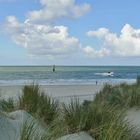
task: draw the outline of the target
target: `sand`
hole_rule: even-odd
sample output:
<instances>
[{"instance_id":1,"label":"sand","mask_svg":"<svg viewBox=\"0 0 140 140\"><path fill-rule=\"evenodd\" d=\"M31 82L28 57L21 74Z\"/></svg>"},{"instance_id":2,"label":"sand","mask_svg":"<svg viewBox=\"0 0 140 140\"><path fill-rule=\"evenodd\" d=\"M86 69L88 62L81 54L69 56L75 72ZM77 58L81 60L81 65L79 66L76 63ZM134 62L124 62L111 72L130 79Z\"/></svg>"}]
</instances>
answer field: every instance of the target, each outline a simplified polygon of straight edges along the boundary
<instances>
[{"instance_id":1,"label":"sand","mask_svg":"<svg viewBox=\"0 0 140 140\"><path fill-rule=\"evenodd\" d=\"M80 101L89 100L93 100L94 97L96 93L100 91L103 87L103 85L44 85L40 87L42 88L41 89L46 92L44 93L47 94L52 97L52 98L57 99L61 102L66 102L70 100L72 98L79 98ZM15 100L17 100L22 94L22 87L24 86L0 86L0 97L5 99L12 98Z\"/></svg>"},{"instance_id":2,"label":"sand","mask_svg":"<svg viewBox=\"0 0 140 140\"><path fill-rule=\"evenodd\" d=\"M129 109L127 112L127 117L125 118L129 121L132 126L135 126L138 131L140 131L140 109L135 108L131 108L133 109Z\"/></svg>"},{"instance_id":3,"label":"sand","mask_svg":"<svg viewBox=\"0 0 140 140\"><path fill-rule=\"evenodd\" d=\"M22 110L18 110L10 113L0 112L0 140L20 140L22 135L21 135L25 130L24 128L28 127L32 128L32 132L34 137L37 137L39 133L40 134L44 134L45 132L47 133L43 126L42 127L41 123L28 113L26 111ZM27 132L27 129L26 130Z\"/></svg>"},{"instance_id":4,"label":"sand","mask_svg":"<svg viewBox=\"0 0 140 140\"><path fill-rule=\"evenodd\" d=\"M24 132L25 124L28 126L31 126L32 130L33 137L37 137L42 134L49 134L44 127L42 127L41 123L38 122L38 121L25 111L21 110L17 110L17 111L9 113L0 112L0 140L20 140L21 138L22 133ZM70 134L57 139L58 140L95 140L85 132L78 132L80 133ZM32 127L32 123L34 121L33 125Z\"/></svg>"},{"instance_id":5,"label":"sand","mask_svg":"<svg viewBox=\"0 0 140 140\"><path fill-rule=\"evenodd\" d=\"M78 132L80 133L71 134L64 136L56 140L96 140L94 139L90 136L88 136L90 135L84 132Z\"/></svg>"},{"instance_id":6,"label":"sand","mask_svg":"<svg viewBox=\"0 0 140 140\"><path fill-rule=\"evenodd\" d=\"M29 120L29 118L31 115L24 111L19 110L14 112L8 113L1 112L0 115L0 139L3 140L16 140L20 139L20 134L22 130L23 126L23 125L28 118Z\"/></svg>"}]
</instances>

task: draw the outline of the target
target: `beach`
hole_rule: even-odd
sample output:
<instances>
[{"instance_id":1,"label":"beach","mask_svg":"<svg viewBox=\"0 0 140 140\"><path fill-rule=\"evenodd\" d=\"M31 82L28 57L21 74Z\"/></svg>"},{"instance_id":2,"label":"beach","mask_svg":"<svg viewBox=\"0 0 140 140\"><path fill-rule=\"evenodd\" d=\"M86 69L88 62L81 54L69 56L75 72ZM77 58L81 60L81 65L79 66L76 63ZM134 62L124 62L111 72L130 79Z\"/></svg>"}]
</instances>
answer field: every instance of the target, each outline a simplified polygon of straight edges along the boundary
<instances>
[{"instance_id":1,"label":"beach","mask_svg":"<svg viewBox=\"0 0 140 140\"><path fill-rule=\"evenodd\" d=\"M69 106L70 104L71 99L75 99L73 98L79 99L81 105L85 100L91 101L93 102L95 95L99 93L103 89L104 85L40 85L40 91L44 92L45 95L50 95L48 96L52 98L59 101L59 102ZM3 128L1 128L2 132L0 134L0 138L7 140L9 140L9 135L11 138L11 140L18 139L21 135L23 132L24 128L24 124L27 124L26 120L30 121L28 122L30 125L33 119L35 122L35 127L40 128L36 130L41 132L38 133L42 133L42 136L45 131L42 125L39 121L35 119L35 117L30 114L25 111L27 110L22 110L18 109L8 113L4 112L4 115L1 111L1 116L0 123L2 124ZM25 85L12 85L10 86L0 86L1 99L3 99L7 100L11 98L15 101L19 101L19 97L23 95L23 94L22 90ZM131 108L126 111L126 116L124 119L124 123L126 119L128 121L130 126L135 126L134 131L139 131L140 129L140 110L135 108ZM59 139L61 140L62 139L66 140L68 138L69 140L73 139L75 140L82 139L86 139L93 140L95 139L88 134L88 133L80 131L81 132L66 135ZM38 135L37 132L34 135L34 136ZM8 137L5 132L5 130L8 134ZM101 116L104 115L103 113ZM117 124L118 123L114 124L117 125ZM20 130L21 128L22 132Z\"/></svg>"},{"instance_id":2,"label":"beach","mask_svg":"<svg viewBox=\"0 0 140 140\"><path fill-rule=\"evenodd\" d=\"M0 90L1 110L0 121L1 127L0 139L9 140L8 134L12 140L18 139L22 136L26 136L25 133L28 134L28 131L33 132L33 137L37 136L39 131L36 127L41 130L41 136L50 134L45 130L52 125L56 125L55 126L51 133L54 133L57 129L57 137L52 139L59 140L62 136L62 140L69 138L73 140L84 139L95 140L102 140L105 136L108 140L112 140L112 137L119 135L126 136L126 140L131 137L132 140L138 136L134 132L140 130L140 110L135 108L139 106L140 91L139 93L140 80L137 76L140 70L140 67L119 67L111 66L101 67L95 66L85 67L87 66L79 67L65 67L61 66L56 68L57 72L52 72L49 67L45 66L41 67L14 67L0 67ZM29 129L28 123L32 128L32 120L35 120L35 128L34 128ZM102 132L93 132L94 129L99 130L97 129L102 128L104 134L102 136ZM108 71L114 73L110 76L108 76ZM131 126L136 126L133 130L131 130ZM33 129L37 129L35 136ZM106 128L102 127L106 124ZM135 140L139 140L140 136L139 137ZM115 105L118 109L114 108ZM55 133L51 136L54 137ZM30 122L26 122L28 119ZM106 133L108 131L111 133Z\"/></svg>"},{"instance_id":3,"label":"beach","mask_svg":"<svg viewBox=\"0 0 140 140\"><path fill-rule=\"evenodd\" d=\"M96 93L98 93L103 87L103 85L43 85L41 86L40 86L42 91L44 91L44 93L49 95L50 96L55 99L57 99L61 102L66 102L72 98L77 98L81 101L88 100L93 100L94 97ZM12 85L10 86L0 86L0 97L4 99L13 98L15 100L17 100L22 94L22 90L23 86L19 85Z\"/></svg>"}]
</instances>

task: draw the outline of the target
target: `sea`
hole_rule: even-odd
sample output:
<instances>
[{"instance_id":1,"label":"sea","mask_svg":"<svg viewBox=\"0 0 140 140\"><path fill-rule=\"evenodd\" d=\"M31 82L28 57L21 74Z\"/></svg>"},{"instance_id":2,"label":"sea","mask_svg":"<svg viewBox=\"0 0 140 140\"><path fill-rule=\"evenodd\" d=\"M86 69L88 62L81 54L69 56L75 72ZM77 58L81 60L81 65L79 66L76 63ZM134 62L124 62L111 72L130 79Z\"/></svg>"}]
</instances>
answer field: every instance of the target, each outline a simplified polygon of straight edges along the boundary
<instances>
[{"instance_id":1,"label":"sea","mask_svg":"<svg viewBox=\"0 0 140 140\"><path fill-rule=\"evenodd\" d=\"M136 82L136 78L140 75L140 66L55 66L55 72L53 72L53 66L0 66L0 86L7 85L22 85L32 83L36 83L42 85L82 85L103 84L107 83L112 84L125 83L123 82L130 83L130 84ZM110 76L106 75L110 72L114 73Z\"/></svg>"}]
</instances>

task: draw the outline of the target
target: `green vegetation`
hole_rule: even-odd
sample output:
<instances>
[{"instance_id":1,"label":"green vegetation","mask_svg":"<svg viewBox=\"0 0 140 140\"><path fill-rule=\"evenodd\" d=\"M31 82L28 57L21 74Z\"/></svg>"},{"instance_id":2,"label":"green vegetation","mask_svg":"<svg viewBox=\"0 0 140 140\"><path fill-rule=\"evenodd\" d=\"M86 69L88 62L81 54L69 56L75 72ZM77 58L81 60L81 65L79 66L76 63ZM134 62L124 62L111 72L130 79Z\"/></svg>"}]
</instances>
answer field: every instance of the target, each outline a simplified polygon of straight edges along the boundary
<instances>
[{"instance_id":1,"label":"green vegetation","mask_svg":"<svg viewBox=\"0 0 140 140\"><path fill-rule=\"evenodd\" d=\"M38 125L36 121L32 120L26 120L25 123L24 122L22 129L21 127L21 131L20 140L51 140L51 137L48 135L47 134L45 131L41 130L39 129L41 129ZM47 132L47 129L46 130Z\"/></svg>"},{"instance_id":2,"label":"green vegetation","mask_svg":"<svg viewBox=\"0 0 140 140\"><path fill-rule=\"evenodd\" d=\"M116 86L106 85L104 86L103 90L99 92L96 96L94 100L94 102L99 103L106 105L109 105L113 106L111 105L115 106L114 105L122 108L122 107L126 108L135 107L140 107L140 77L138 77L136 83L132 85L128 85L124 83Z\"/></svg>"},{"instance_id":3,"label":"green vegetation","mask_svg":"<svg viewBox=\"0 0 140 140\"><path fill-rule=\"evenodd\" d=\"M124 119L125 116L124 113L125 110L119 110L117 107L113 106L105 106L101 104L97 104L94 102L85 107L78 102L78 100L74 100L76 101L70 101L72 102L68 105L63 105L64 115L61 121L63 124L63 131L67 131L64 133L74 133L82 131L84 131L88 133L92 136L97 140L139 140L140 138L140 133L137 133L135 132L133 127L129 125L130 124L126 121Z\"/></svg>"},{"instance_id":4,"label":"green vegetation","mask_svg":"<svg viewBox=\"0 0 140 140\"><path fill-rule=\"evenodd\" d=\"M116 114L111 118L105 122L104 121L98 125L98 127L93 129L92 131L91 129L91 133L96 140L138 140L140 139L140 135L139 133L134 131L134 127L130 125L129 124L127 121L124 121L124 117L122 112L118 113L120 114ZM105 119L104 116L103 118Z\"/></svg>"},{"instance_id":5,"label":"green vegetation","mask_svg":"<svg viewBox=\"0 0 140 140\"><path fill-rule=\"evenodd\" d=\"M37 115L41 118L43 119L43 120L46 124L50 124L57 116L58 118L59 110L60 112L59 108L59 104L58 101L55 100L51 98L50 97L43 94L42 93L39 97L39 99L37 111Z\"/></svg>"},{"instance_id":6,"label":"green vegetation","mask_svg":"<svg viewBox=\"0 0 140 140\"><path fill-rule=\"evenodd\" d=\"M128 121L124 119L125 117L125 111L133 107L140 107L140 78L138 76L136 84L128 85L124 83L119 85L114 86L106 84L102 90L96 94L94 101L85 101L82 105L78 99L73 100L68 104L60 104L55 100L40 90L39 85L31 84L33 85L25 85L23 88L23 95L19 99L19 109L22 109L33 115L39 121L43 122L43 127L47 127L46 131L47 135L39 133L38 128L35 127L34 123L25 123L25 124L22 130L21 140L56 140L57 138L65 135L79 132L84 131L91 135L91 136L97 140L140 140L140 133L135 131L135 127L130 125ZM7 100L9 101L1 100L0 103L1 110L8 112L15 110L14 103L12 99Z\"/></svg>"},{"instance_id":7,"label":"green vegetation","mask_svg":"<svg viewBox=\"0 0 140 140\"><path fill-rule=\"evenodd\" d=\"M22 125L24 126L20 129L22 129L21 132L20 140L32 140L35 136L33 135L38 135L37 132L37 128L35 128L35 122L31 121L33 122L29 122L27 121Z\"/></svg>"},{"instance_id":8,"label":"green vegetation","mask_svg":"<svg viewBox=\"0 0 140 140\"><path fill-rule=\"evenodd\" d=\"M137 85L140 85L140 76L137 76Z\"/></svg>"},{"instance_id":9,"label":"green vegetation","mask_svg":"<svg viewBox=\"0 0 140 140\"><path fill-rule=\"evenodd\" d=\"M38 85L33 84L31 85L25 85L22 90L23 94L22 97L19 98L19 103L20 109L23 109L32 114L32 113L36 113L37 111L39 99L39 96L42 94Z\"/></svg>"},{"instance_id":10,"label":"green vegetation","mask_svg":"<svg viewBox=\"0 0 140 140\"><path fill-rule=\"evenodd\" d=\"M15 107L14 102L12 98L9 98L7 101L3 99L0 100L0 110L6 112L10 112L15 110Z\"/></svg>"},{"instance_id":11,"label":"green vegetation","mask_svg":"<svg viewBox=\"0 0 140 140\"><path fill-rule=\"evenodd\" d=\"M23 93L22 97L19 98L19 108L22 109L26 110L27 112L32 114L33 116L38 117L38 118L43 120L46 124L50 124L55 118L57 115L58 117L59 106L58 102L55 100L44 94L40 89L39 85L35 85L33 84L31 85L27 85L23 87Z\"/></svg>"}]
</instances>

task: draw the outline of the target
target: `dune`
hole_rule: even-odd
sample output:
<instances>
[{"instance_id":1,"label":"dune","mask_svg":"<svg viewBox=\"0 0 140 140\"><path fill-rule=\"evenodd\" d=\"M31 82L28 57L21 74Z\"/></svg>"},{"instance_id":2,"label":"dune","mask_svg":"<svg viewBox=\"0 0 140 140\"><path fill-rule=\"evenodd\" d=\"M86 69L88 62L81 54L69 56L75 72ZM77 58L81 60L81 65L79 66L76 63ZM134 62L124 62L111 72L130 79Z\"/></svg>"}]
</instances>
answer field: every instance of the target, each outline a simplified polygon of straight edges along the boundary
<instances>
[{"instance_id":1,"label":"dune","mask_svg":"<svg viewBox=\"0 0 140 140\"><path fill-rule=\"evenodd\" d=\"M29 125L34 119L34 122L36 122L36 126L37 125L39 129L38 130L42 131L43 129L41 127L33 117L25 111L21 110L17 110L17 111L9 113L7 113L1 112L0 115L0 140L19 140L22 132L23 127L25 124L27 120Z\"/></svg>"},{"instance_id":2,"label":"dune","mask_svg":"<svg viewBox=\"0 0 140 140\"><path fill-rule=\"evenodd\" d=\"M133 109L129 109L127 112L127 116L126 118L130 123L131 125L136 127L136 129L140 131L140 109L135 108L131 108Z\"/></svg>"},{"instance_id":3,"label":"dune","mask_svg":"<svg viewBox=\"0 0 140 140\"><path fill-rule=\"evenodd\" d=\"M20 140L23 127L27 120L28 120L28 124L33 120L35 120L30 114L23 110L19 110L9 113L0 112L0 140ZM70 134L57 139L58 140L95 140L85 132L78 132L80 133ZM45 128L44 130L43 128L36 120L36 125L35 129L38 128L37 130L37 134L41 134L41 133L45 132ZM34 138L36 135L36 133L34 133ZM39 131L41 132L38 132Z\"/></svg>"},{"instance_id":4,"label":"dune","mask_svg":"<svg viewBox=\"0 0 140 140\"><path fill-rule=\"evenodd\" d=\"M64 136L56 140L96 140L94 139L86 133L84 132L78 132L80 133L71 134Z\"/></svg>"}]
</instances>

